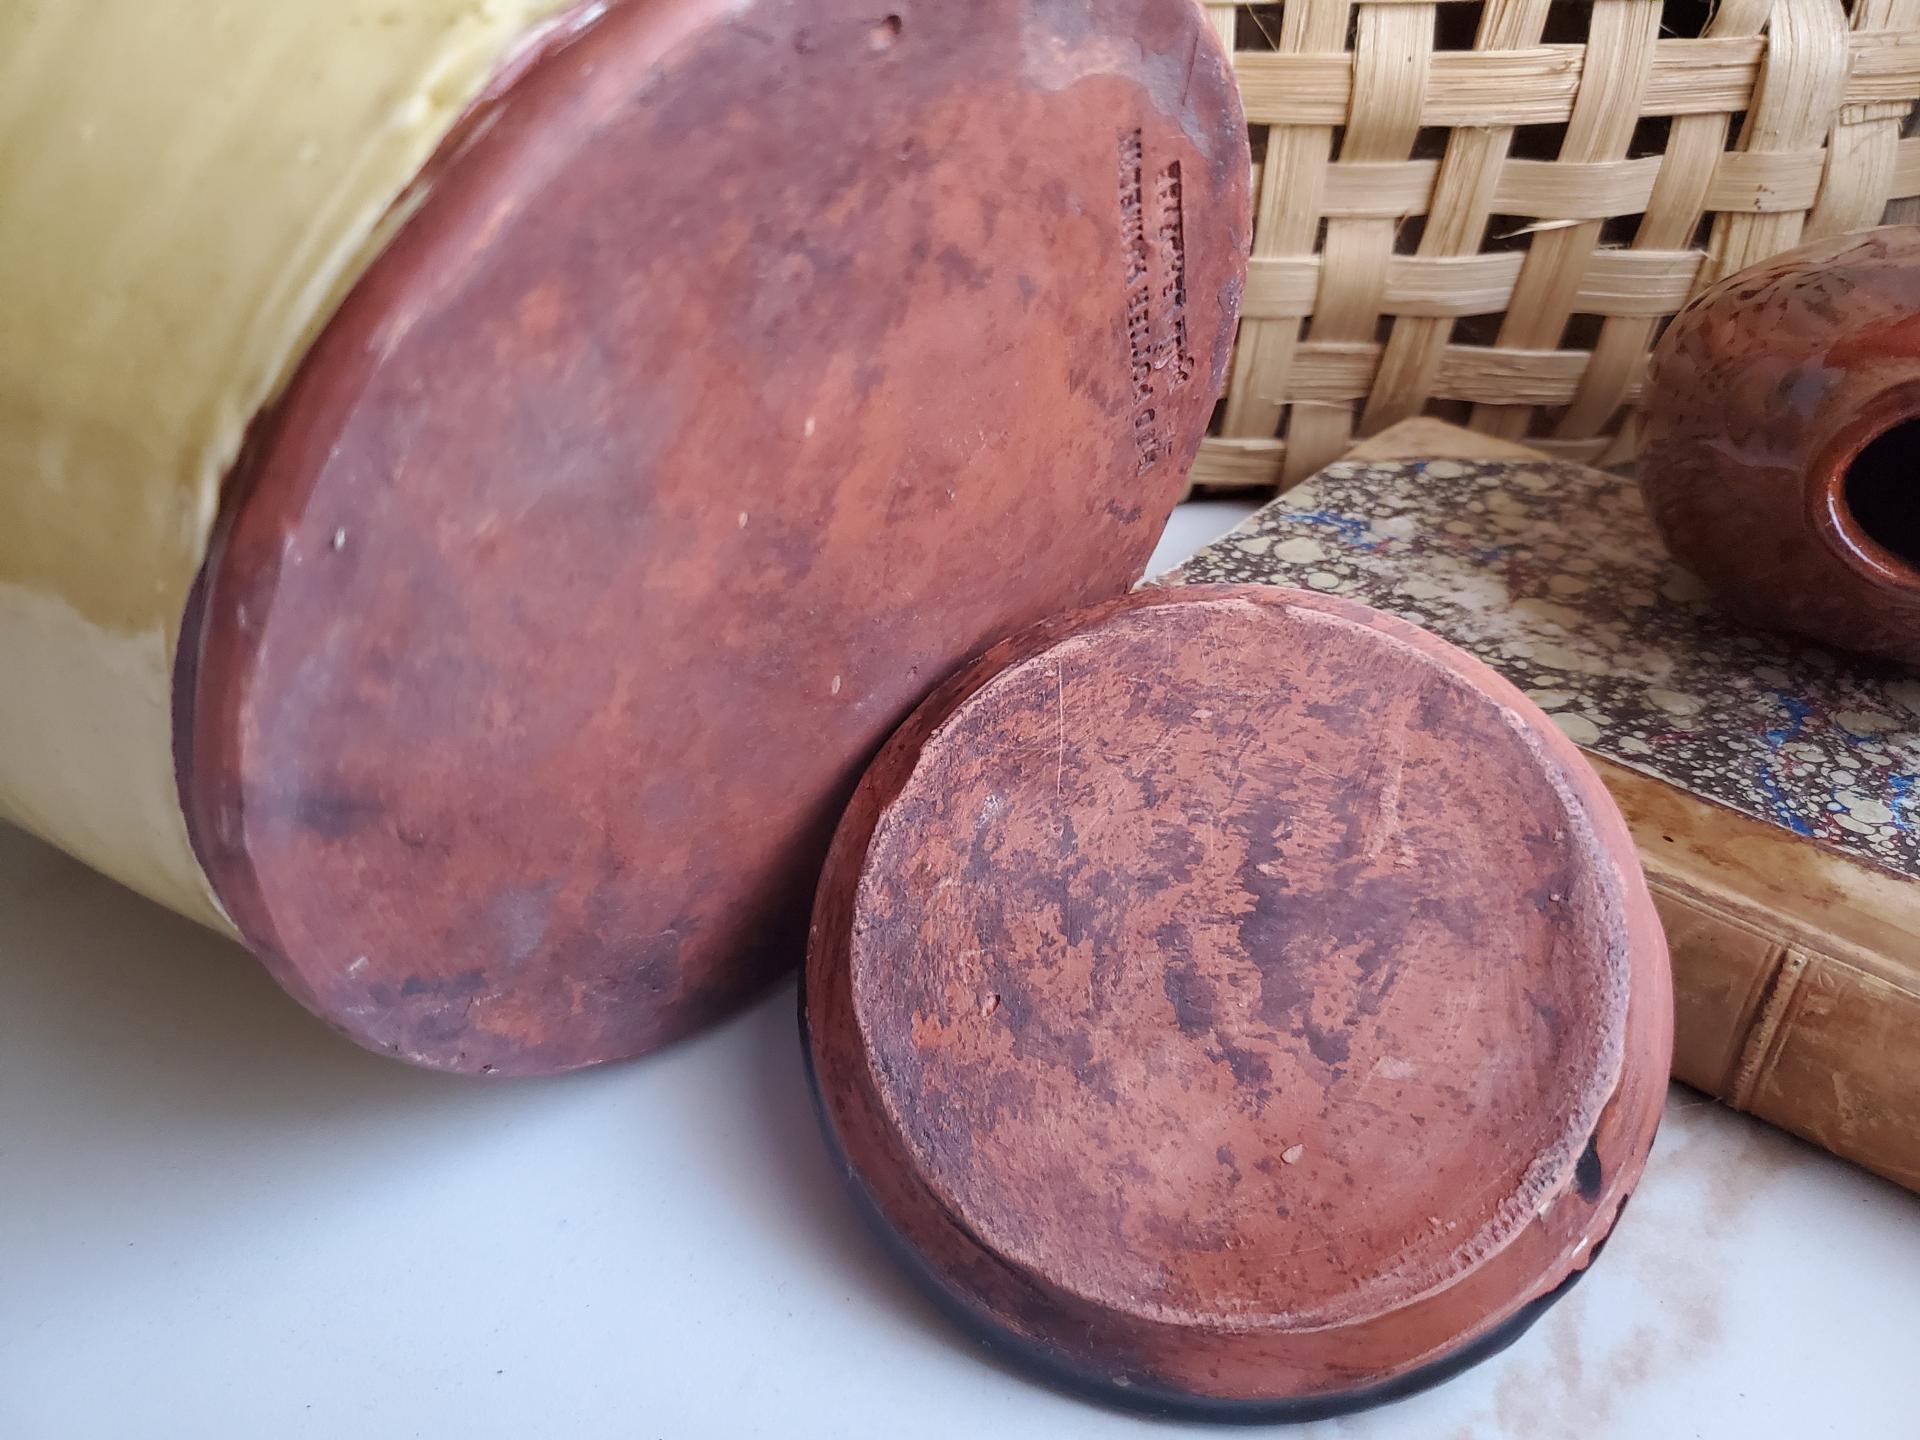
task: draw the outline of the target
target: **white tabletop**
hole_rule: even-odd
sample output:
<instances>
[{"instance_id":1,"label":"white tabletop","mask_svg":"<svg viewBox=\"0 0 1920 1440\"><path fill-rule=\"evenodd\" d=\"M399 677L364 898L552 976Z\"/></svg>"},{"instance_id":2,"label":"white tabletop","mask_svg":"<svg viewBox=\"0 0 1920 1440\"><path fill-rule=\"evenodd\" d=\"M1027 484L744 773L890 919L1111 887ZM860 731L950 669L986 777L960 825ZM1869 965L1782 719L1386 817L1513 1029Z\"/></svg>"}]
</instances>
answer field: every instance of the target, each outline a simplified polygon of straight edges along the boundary
<instances>
[{"instance_id":1,"label":"white tabletop","mask_svg":"<svg viewBox=\"0 0 1920 1440\"><path fill-rule=\"evenodd\" d=\"M183 1440L428 1437L647 1440L651 1437L1080 1437L1222 1433L1134 1420L1055 1395L987 1361L905 1282L848 1206L820 1142L800 1065L791 983L718 1031L639 1063L548 1082L473 1083L415 1071L360 1051L310 1019L242 952L0 825L0 1436L8 1440ZM1437 1390L1376 1412L1292 1431L1303 1437L1554 1440L1920 1436L1920 1200L1686 1091L1675 1090L1647 1175L1603 1257L1584 1281L1509 1351ZM1164 553L1183 554L1246 507L1187 510Z\"/></svg>"}]
</instances>

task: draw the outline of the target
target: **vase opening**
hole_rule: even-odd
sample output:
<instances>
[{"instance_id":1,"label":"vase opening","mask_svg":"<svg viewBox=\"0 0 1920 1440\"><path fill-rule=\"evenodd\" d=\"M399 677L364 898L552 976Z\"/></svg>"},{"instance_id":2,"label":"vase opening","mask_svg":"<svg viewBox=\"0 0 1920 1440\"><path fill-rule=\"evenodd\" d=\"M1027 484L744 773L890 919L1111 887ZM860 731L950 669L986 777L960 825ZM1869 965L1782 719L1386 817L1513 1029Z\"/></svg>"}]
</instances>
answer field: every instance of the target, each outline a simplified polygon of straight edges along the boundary
<instances>
[{"instance_id":1,"label":"vase opening","mask_svg":"<svg viewBox=\"0 0 1920 1440\"><path fill-rule=\"evenodd\" d=\"M1841 495L1845 514L1855 529L1909 569L1920 570L1920 473L1920 416L1898 422L1872 438L1846 467Z\"/></svg>"}]
</instances>

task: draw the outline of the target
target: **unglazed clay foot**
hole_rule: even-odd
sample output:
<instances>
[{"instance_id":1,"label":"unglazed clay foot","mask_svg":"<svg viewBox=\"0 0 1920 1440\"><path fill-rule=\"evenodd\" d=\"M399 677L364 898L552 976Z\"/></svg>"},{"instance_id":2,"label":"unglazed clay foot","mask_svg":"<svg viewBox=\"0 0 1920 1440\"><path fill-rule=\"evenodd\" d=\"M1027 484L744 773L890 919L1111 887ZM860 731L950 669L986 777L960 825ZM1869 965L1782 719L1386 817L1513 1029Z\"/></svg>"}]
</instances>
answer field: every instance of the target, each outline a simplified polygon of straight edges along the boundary
<instances>
[{"instance_id":1,"label":"unglazed clay foot","mask_svg":"<svg viewBox=\"0 0 1920 1440\"><path fill-rule=\"evenodd\" d=\"M1228 1419L1305 1419L1387 1400L1435 1382L1511 1340L1592 1261L1642 1171L1664 1096L1673 1025L1666 949L1626 826L1574 746L1509 683L1439 638L1350 602L1270 587L1201 586L1138 593L1044 625L997 647L918 709L869 770L838 833L819 895L805 985L804 1020L821 1110L859 1198L926 1286L992 1347L1050 1380L1130 1409Z\"/></svg>"},{"instance_id":2,"label":"unglazed clay foot","mask_svg":"<svg viewBox=\"0 0 1920 1440\"><path fill-rule=\"evenodd\" d=\"M889 0L631 0L596 8L506 75L442 149L393 236L306 356L241 463L181 652L181 791L198 857L238 930L296 996L363 1044L426 1066L485 1074L550 1072L648 1052L728 1012L801 958L809 900L834 823L872 749L955 664L1038 617L1119 592L1136 579L1182 486L1225 370L1247 247L1247 140L1232 77L1200 10L1186 0Z\"/></svg>"}]
</instances>

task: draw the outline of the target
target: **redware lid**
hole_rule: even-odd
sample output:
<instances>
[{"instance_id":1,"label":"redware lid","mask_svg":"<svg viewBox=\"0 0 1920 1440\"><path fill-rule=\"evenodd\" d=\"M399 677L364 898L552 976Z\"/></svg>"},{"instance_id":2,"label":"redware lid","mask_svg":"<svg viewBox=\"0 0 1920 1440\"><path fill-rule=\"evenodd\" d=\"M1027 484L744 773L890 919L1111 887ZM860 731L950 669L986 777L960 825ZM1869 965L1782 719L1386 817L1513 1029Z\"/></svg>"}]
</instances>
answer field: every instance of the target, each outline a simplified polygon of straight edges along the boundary
<instances>
[{"instance_id":1,"label":"redware lid","mask_svg":"<svg viewBox=\"0 0 1920 1440\"><path fill-rule=\"evenodd\" d=\"M1381 1401L1434 1382L1513 1339L1595 1255L1641 1171L1661 1108L1672 1035L1666 948L1625 826L1591 770L1545 716L1490 670L1437 638L1356 604L1274 588L1221 586L1145 591L1044 625L998 647L929 700L881 752L839 830L819 896L804 996L810 1055L827 1125L865 1202L936 1293L995 1345L1056 1381L1138 1409L1249 1419L1305 1418Z\"/></svg>"}]
</instances>

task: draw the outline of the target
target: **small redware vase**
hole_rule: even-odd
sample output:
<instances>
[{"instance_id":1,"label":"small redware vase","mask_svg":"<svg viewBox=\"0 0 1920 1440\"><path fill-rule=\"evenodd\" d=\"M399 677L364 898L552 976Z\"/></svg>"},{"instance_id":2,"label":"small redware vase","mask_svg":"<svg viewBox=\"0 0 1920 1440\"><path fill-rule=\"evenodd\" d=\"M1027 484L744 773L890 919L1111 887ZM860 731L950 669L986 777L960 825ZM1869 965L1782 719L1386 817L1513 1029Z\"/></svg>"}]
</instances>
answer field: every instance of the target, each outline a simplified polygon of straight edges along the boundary
<instances>
[{"instance_id":1,"label":"small redware vase","mask_svg":"<svg viewBox=\"0 0 1920 1440\"><path fill-rule=\"evenodd\" d=\"M1654 353L1644 406L1639 473L1650 510L1670 551L1747 619L1844 648L1920 663L1920 232L1920 227L1899 225L1809 243L1709 287L1675 319Z\"/></svg>"}]
</instances>

